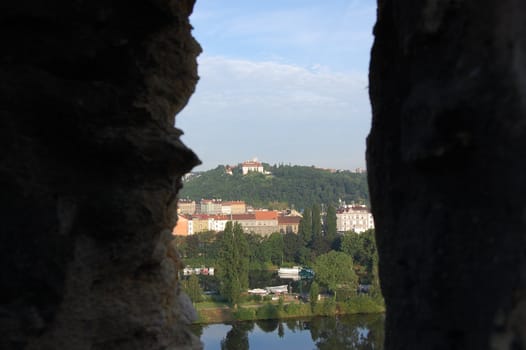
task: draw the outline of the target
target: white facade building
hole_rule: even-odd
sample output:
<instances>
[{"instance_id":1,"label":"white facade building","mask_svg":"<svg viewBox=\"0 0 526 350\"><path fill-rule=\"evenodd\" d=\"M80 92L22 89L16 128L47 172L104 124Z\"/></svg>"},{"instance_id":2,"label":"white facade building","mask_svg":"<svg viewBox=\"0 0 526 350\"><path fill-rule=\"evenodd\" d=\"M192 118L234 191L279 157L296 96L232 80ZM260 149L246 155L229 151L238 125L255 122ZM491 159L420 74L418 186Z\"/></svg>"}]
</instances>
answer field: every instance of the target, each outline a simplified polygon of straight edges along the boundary
<instances>
[{"instance_id":1,"label":"white facade building","mask_svg":"<svg viewBox=\"0 0 526 350\"><path fill-rule=\"evenodd\" d=\"M253 172L264 173L263 165L256 158L251 161L246 161L242 163L242 172L244 176L250 172Z\"/></svg>"},{"instance_id":2,"label":"white facade building","mask_svg":"<svg viewBox=\"0 0 526 350\"><path fill-rule=\"evenodd\" d=\"M215 218L209 218L208 221L208 228L210 231L214 231L218 232L226 230L225 229L226 224L229 220L227 218L223 218L217 217Z\"/></svg>"},{"instance_id":3,"label":"white facade building","mask_svg":"<svg viewBox=\"0 0 526 350\"><path fill-rule=\"evenodd\" d=\"M355 232L360 233L370 229L374 229L374 222L372 214L366 206L347 206L349 207L341 208L336 212L337 224L337 231L340 232L354 231Z\"/></svg>"}]
</instances>

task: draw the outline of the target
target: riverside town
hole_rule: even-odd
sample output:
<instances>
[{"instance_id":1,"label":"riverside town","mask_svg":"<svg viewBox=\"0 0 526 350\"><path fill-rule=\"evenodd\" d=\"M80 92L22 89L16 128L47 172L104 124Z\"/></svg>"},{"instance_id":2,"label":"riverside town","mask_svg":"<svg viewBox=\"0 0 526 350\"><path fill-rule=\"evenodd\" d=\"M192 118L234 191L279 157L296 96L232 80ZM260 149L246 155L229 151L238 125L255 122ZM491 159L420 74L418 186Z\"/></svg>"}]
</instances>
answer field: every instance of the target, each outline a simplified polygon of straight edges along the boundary
<instances>
[{"instance_id":1,"label":"riverside town","mask_svg":"<svg viewBox=\"0 0 526 350\"><path fill-rule=\"evenodd\" d=\"M353 199L359 200L358 192L365 175L363 171L354 172L289 165L270 165L253 159L234 166L221 166L205 172L187 175L177 209L177 224L173 229L174 245L183 260L184 267L180 272L183 288L190 297L198 313L197 324L250 320L364 313L384 312L383 300L379 289L373 217L366 203L356 203ZM286 191L291 186L310 188L321 187L318 199L298 196L298 191ZM274 188L276 195L262 199L260 193L272 193L268 188ZM327 192L339 194L351 203L339 197L323 197ZM221 198L206 198L207 193L219 194ZM296 206L286 199L290 195L300 206Z\"/></svg>"}]
</instances>

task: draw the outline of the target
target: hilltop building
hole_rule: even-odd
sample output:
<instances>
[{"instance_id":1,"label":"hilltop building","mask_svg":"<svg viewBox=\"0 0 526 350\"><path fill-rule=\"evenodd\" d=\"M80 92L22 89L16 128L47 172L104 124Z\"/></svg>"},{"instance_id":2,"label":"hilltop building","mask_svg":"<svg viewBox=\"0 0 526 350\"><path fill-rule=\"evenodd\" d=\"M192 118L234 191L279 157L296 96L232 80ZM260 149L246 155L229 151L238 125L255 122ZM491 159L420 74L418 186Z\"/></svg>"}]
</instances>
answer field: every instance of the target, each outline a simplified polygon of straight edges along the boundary
<instances>
[{"instance_id":1,"label":"hilltop building","mask_svg":"<svg viewBox=\"0 0 526 350\"><path fill-rule=\"evenodd\" d=\"M256 159L258 158L254 158L254 159L250 161L246 161L242 163L242 174L246 176L249 172L253 172L264 173L263 164Z\"/></svg>"}]
</instances>

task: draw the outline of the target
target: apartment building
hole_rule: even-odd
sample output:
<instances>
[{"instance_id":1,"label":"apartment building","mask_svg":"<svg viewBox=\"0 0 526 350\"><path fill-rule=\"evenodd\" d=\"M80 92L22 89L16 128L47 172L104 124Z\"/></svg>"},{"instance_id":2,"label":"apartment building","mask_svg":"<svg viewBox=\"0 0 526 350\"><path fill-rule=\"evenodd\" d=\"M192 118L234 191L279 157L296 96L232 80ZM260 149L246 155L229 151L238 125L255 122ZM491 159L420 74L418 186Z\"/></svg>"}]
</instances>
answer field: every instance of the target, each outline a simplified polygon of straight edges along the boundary
<instances>
[{"instance_id":1,"label":"apartment building","mask_svg":"<svg viewBox=\"0 0 526 350\"><path fill-rule=\"evenodd\" d=\"M293 233L297 234L299 229L299 224L301 220L301 216L278 216L278 228L280 233L284 234L289 233Z\"/></svg>"},{"instance_id":2,"label":"apartment building","mask_svg":"<svg viewBox=\"0 0 526 350\"><path fill-rule=\"evenodd\" d=\"M221 208L222 202L221 200L213 199L201 199L197 206L196 211L196 213L200 214L211 215L217 215L222 213L222 209Z\"/></svg>"},{"instance_id":3,"label":"apartment building","mask_svg":"<svg viewBox=\"0 0 526 350\"><path fill-rule=\"evenodd\" d=\"M221 205L221 212L223 215L238 214L242 214L246 213L246 205L244 201L223 201Z\"/></svg>"},{"instance_id":4,"label":"apartment building","mask_svg":"<svg viewBox=\"0 0 526 350\"><path fill-rule=\"evenodd\" d=\"M370 211L367 207L362 205L363 206L349 206L343 207L338 209L336 214L337 222L337 231L341 233L349 231L353 231L359 233L363 232L369 229L374 229L374 222L373 217Z\"/></svg>"},{"instance_id":5,"label":"apartment building","mask_svg":"<svg viewBox=\"0 0 526 350\"><path fill-rule=\"evenodd\" d=\"M194 200L186 199L179 199L178 201L177 208L177 212L178 214L182 214L193 215L196 211L196 203Z\"/></svg>"}]
</instances>

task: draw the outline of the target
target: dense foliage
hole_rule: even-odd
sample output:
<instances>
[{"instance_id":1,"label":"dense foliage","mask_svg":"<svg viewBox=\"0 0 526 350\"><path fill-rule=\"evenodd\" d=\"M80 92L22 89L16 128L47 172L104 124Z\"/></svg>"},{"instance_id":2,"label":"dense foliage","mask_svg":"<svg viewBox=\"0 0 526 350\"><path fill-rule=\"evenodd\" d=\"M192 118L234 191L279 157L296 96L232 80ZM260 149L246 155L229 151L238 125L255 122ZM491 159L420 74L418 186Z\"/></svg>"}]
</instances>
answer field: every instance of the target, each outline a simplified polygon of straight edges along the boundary
<instances>
[{"instance_id":1,"label":"dense foliage","mask_svg":"<svg viewBox=\"0 0 526 350\"><path fill-rule=\"evenodd\" d=\"M197 201L203 198L220 198L224 200L243 200L247 203L257 207L281 209L288 206L301 210L318 203L337 204L340 199L348 203L354 202L368 204L369 196L366 178L366 174L352 173L348 171L343 171L331 173L330 171L307 166L271 166L265 163L265 170L269 171L272 175L266 175L259 173L250 173L244 176L238 171L234 171L233 175L226 174L224 166L219 166L215 169L204 172L186 181L180 194L180 198L189 198Z\"/></svg>"},{"instance_id":2,"label":"dense foliage","mask_svg":"<svg viewBox=\"0 0 526 350\"><path fill-rule=\"evenodd\" d=\"M274 233L268 236L262 236L255 234L240 234L238 228L236 241L230 232L224 233L204 232L185 237L176 237L174 243L188 266L217 266L220 274L221 267L232 257L224 257L226 253L231 252L235 249L242 248L233 254L243 254L243 267L252 270L265 270L277 266L290 266L294 265L313 266L317 263L318 259L327 252L320 252L314 239L306 240L299 234L288 233L284 235L278 233ZM344 254L350 258L347 263L340 261L337 265L354 271L360 284L371 285L371 294L379 294L378 265L378 257L373 229L361 233L347 232L334 238L327 234L323 235L323 247L330 247L329 253L336 251ZM303 222L303 230L308 232L307 226L312 227L312 220L310 226ZM225 268L230 269L230 265L226 264ZM332 288L320 281L325 287ZM355 286L355 277L351 285ZM329 221L327 213L325 221Z\"/></svg>"},{"instance_id":3,"label":"dense foliage","mask_svg":"<svg viewBox=\"0 0 526 350\"><path fill-rule=\"evenodd\" d=\"M241 293L248 288L248 246L245 235L239 223L227 222L225 230L219 242L220 247L218 263L218 273L220 281L220 291L222 296L226 298L235 308L240 299Z\"/></svg>"},{"instance_id":4,"label":"dense foliage","mask_svg":"<svg viewBox=\"0 0 526 350\"><path fill-rule=\"evenodd\" d=\"M200 286L198 277L196 275L192 275L187 279L182 281L182 287L186 294L189 296L193 303L196 303L202 301L203 291L201 287Z\"/></svg>"},{"instance_id":5,"label":"dense foliage","mask_svg":"<svg viewBox=\"0 0 526 350\"><path fill-rule=\"evenodd\" d=\"M315 280L332 292L336 295L337 290L340 289L351 291L356 291L358 286L358 278L353 268L353 260L351 256L342 252L330 251L330 252L317 257L313 267L315 274Z\"/></svg>"}]
</instances>

